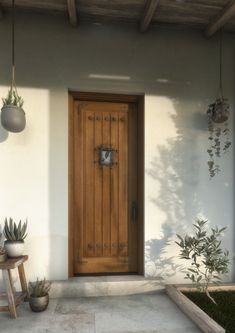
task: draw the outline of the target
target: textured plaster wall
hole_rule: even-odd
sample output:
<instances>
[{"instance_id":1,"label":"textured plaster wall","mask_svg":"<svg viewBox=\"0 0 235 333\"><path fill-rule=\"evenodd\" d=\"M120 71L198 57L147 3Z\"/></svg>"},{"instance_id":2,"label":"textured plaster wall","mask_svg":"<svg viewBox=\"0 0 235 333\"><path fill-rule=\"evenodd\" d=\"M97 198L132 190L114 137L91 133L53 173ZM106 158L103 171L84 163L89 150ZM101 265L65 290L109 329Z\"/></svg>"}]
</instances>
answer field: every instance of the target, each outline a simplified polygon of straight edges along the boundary
<instances>
[{"instance_id":1,"label":"textured plaster wall","mask_svg":"<svg viewBox=\"0 0 235 333\"><path fill-rule=\"evenodd\" d=\"M46 276L51 279L66 279L68 263L68 131L68 88L80 91L145 93L145 274L158 277L161 282L182 281L180 261L175 258L177 252L173 241L175 233L191 232L194 218L201 216L209 219L211 225L228 226L225 243L233 255L234 235L233 152L228 153L221 162L221 173L210 182L207 167L207 133L205 112L208 104L215 98L218 84L218 37L207 40L198 32L188 32L158 29L151 29L147 34L141 34L132 26L117 27L94 24L83 24L75 29L70 27L63 17L19 14L17 18L16 34L17 80L20 94L24 97L27 120L27 129L19 134L9 134L0 127L0 222L6 215L18 219L27 217L29 222L26 252L31 256L27 271L30 279ZM10 80L10 20L7 16L0 24L1 53L0 58L0 96L5 96ZM224 35L224 89L233 110L235 85L234 68L234 56L235 44L233 35ZM231 117L230 126L233 137L233 122ZM232 266L231 273L227 279L232 280Z\"/></svg>"}]
</instances>

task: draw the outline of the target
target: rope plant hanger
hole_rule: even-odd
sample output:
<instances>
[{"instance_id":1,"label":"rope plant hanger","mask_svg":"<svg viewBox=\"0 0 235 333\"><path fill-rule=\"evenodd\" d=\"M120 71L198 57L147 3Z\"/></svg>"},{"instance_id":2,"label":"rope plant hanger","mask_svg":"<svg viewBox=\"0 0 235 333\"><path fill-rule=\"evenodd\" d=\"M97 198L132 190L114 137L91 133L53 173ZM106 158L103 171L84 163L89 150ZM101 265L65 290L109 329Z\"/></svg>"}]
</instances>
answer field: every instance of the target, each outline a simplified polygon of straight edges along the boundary
<instances>
[{"instance_id":1,"label":"rope plant hanger","mask_svg":"<svg viewBox=\"0 0 235 333\"><path fill-rule=\"evenodd\" d=\"M219 87L217 97L214 103L210 104L207 111L208 121L208 128L209 134L208 138L209 142L209 147L207 150L209 157L208 164L210 179L220 172L219 160L222 155L226 153L231 145L229 127L228 128L229 110L229 104L227 99L223 96L222 75L223 70L222 65L222 59L223 55L222 53L223 49L222 40L222 31L220 31L219 54Z\"/></svg>"},{"instance_id":2,"label":"rope plant hanger","mask_svg":"<svg viewBox=\"0 0 235 333\"><path fill-rule=\"evenodd\" d=\"M12 53L12 66L11 81L11 85L6 98L2 98L3 104L1 111L1 123L4 128L8 131L13 132L20 132L24 130L26 123L24 110L22 109L24 101L18 94L15 79L15 73L16 69L15 62L15 0L12 0L12 45L11 49Z\"/></svg>"}]
</instances>

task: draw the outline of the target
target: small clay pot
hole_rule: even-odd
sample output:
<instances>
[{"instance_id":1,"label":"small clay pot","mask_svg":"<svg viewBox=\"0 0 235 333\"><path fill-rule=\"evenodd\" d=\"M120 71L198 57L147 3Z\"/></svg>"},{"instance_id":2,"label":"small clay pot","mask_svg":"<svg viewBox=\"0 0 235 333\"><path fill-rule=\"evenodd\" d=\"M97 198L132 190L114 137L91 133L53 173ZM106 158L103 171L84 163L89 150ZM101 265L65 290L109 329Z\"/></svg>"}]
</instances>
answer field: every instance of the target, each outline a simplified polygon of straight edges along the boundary
<instances>
[{"instance_id":1,"label":"small clay pot","mask_svg":"<svg viewBox=\"0 0 235 333\"><path fill-rule=\"evenodd\" d=\"M49 294L47 294L47 295L39 297L34 297L30 296L29 303L30 307L33 312L40 312L45 311L48 306L49 302Z\"/></svg>"}]
</instances>

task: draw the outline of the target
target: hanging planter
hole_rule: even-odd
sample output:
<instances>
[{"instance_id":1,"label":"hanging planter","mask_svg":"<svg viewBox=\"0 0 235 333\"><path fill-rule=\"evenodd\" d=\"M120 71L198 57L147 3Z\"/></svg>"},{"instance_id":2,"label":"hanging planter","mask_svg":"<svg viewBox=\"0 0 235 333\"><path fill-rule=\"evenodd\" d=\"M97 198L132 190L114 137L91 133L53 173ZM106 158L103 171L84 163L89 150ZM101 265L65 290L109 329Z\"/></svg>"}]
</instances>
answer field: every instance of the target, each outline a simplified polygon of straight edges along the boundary
<instances>
[{"instance_id":1,"label":"hanging planter","mask_svg":"<svg viewBox=\"0 0 235 333\"><path fill-rule=\"evenodd\" d=\"M215 102L209 105L207 113L208 116L211 121L215 123L223 123L228 120L230 112L229 111L229 105L228 100L222 96L218 98L217 98Z\"/></svg>"},{"instance_id":2,"label":"hanging planter","mask_svg":"<svg viewBox=\"0 0 235 333\"><path fill-rule=\"evenodd\" d=\"M20 132L24 130L26 124L25 113L23 109L22 108L23 104L23 100L19 95L18 97L17 91L12 88L10 89L8 93L7 97L2 99L3 102L3 106L1 110L1 122L3 127L7 130L11 132Z\"/></svg>"},{"instance_id":3,"label":"hanging planter","mask_svg":"<svg viewBox=\"0 0 235 333\"><path fill-rule=\"evenodd\" d=\"M208 128L209 134L208 138L210 145L207 151L209 156L208 165L209 170L210 178L212 178L221 171L220 169L219 160L223 154L225 154L229 149L231 145L230 137L230 133L228 124L229 114L230 116L229 108L229 104L228 100L224 97L223 93L222 80L222 32L220 38L220 51L219 58L220 62L219 77L219 89L217 97L214 103L210 104L207 111L208 121Z\"/></svg>"},{"instance_id":4,"label":"hanging planter","mask_svg":"<svg viewBox=\"0 0 235 333\"><path fill-rule=\"evenodd\" d=\"M24 130L26 124L25 113L23 109L22 109L24 101L18 94L15 82L15 0L12 0L12 77L11 86L9 91L7 97L2 99L3 103L3 106L1 110L1 123L4 128L8 131L13 132L20 132Z\"/></svg>"}]
</instances>

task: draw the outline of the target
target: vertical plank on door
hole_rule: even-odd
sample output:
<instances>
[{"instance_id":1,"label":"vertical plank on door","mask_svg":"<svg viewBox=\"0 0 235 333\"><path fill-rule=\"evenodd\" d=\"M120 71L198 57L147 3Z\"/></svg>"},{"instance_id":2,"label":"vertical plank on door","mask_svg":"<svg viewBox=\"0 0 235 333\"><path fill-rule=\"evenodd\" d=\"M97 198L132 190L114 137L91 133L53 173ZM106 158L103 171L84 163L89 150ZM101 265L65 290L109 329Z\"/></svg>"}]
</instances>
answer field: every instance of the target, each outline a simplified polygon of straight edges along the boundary
<instances>
[{"instance_id":1,"label":"vertical plank on door","mask_svg":"<svg viewBox=\"0 0 235 333\"><path fill-rule=\"evenodd\" d=\"M128 256L128 213L129 209L128 198L128 114L124 112L120 112L119 117L119 255L123 257Z\"/></svg>"},{"instance_id":2,"label":"vertical plank on door","mask_svg":"<svg viewBox=\"0 0 235 333\"><path fill-rule=\"evenodd\" d=\"M84 157L85 165L84 171L85 175L84 190L85 195L85 199L84 206L85 204L84 229L85 234L84 237L85 240L84 245L84 252L88 258L94 256L94 112L87 111L84 118L85 124L85 130L84 134L85 138L85 146L84 151L85 159Z\"/></svg>"},{"instance_id":3,"label":"vertical plank on door","mask_svg":"<svg viewBox=\"0 0 235 333\"><path fill-rule=\"evenodd\" d=\"M111 239L110 234L110 212L111 214L110 207L110 176L111 172L110 167L106 166L102 166L103 172L103 224L103 256L110 256L110 243ZM103 145L109 147L110 145L110 128L111 124L110 117L110 113L108 112L103 112Z\"/></svg>"},{"instance_id":4,"label":"vertical plank on door","mask_svg":"<svg viewBox=\"0 0 235 333\"><path fill-rule=\"evenodd\" d=\"M102 232L103 234L102 221L102 188L103 176L102 167L98 164L99 156L99 152L98 148L102 143L102 112L95 112L95 136L94 140L95 156L95 180L94 182L95 200L94 204L95 208L94 215L95 225L94 230L95 244L95 256L102 256L103 250L103 237Z\"/></svg>"},{"instance_id":5,"label":"vertical plank on door","mask_svg":"<svg viewBox=\"0 0 235 333\"><path fill-rule=\"evenodd\" d=\"M129 174L128 180L129 182L129 198L128 200L130 205L129 214L129 268L131 272L137 271L138 266L137 255L138 251L137 246L137 241L138 235L137 231L138 225L138 212L139 210L137 205L138 199L138 192L137 185L138 181L137 176L138 172L138 164L137 133L137 112L135 104L129 104L129 122L128 127L129 127L128 131L129 135L128 142L128 147L132 147L129 150L129 160L128 162L129 166L129 170L133 170ZM136 206L136 221L133 220L132 211L131 213L133 202Z\"/></svg>"},{"instance_id":6,"label":"vertical plank on door","mask_svg":"<svg viewBox=\"0 0 235 333\"><path fill-rule=\"evenodd\" d=\"M83 179L83 129L84 131L83 122L84 113L82 110L83 103L79 102L80 103L76 102L73 123L73 129L76 134L74 137L74 170L77 170L74 173L74 218L77 223L75 223L74 230L73 239L74 245L74 252L75 260L81 260L83 253L83 241L84 243L83 234L83 197L84 193L83 188L84 185L82 181ZM79 244L79 246L76 245Z\"/></svg>"},{"instance_id":7,"label":"vertical plank on door","mask_svg":"<svg viewBox=\"0 0 235 333\"><path fill-rule=\"evenodd\" d=\"M111 256L117 256L118 254L118 216L119 212L118 193L118 167L119 169L118 160L118 153L119 155L118 146L118 125L119 123L118 118L118 114L117 112L113 112L111 116L111 146L113 147L114 151L113 155L114 157L114 162L113 166L111 170L111 185L110 183L111 189L111 244Z\"/></svg>"}]
</instances>

